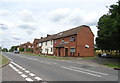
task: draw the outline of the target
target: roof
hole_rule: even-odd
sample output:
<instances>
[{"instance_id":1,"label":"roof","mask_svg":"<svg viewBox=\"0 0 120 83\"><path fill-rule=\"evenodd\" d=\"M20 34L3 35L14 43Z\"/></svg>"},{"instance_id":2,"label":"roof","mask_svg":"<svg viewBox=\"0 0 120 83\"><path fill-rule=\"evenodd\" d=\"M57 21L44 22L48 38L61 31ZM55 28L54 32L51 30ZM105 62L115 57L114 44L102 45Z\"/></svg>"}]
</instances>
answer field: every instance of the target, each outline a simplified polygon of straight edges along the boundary
<instances>
[{"instance_id":1,"label":"roof","mask_svg":"<svg viewBox=\"0 0 120 83\"><path fill-rule=\"evenodd\" d=\"M40 39L35 38L33 42L34 44L35 42L38 43Z\"/></svg>"},{"instance_id":2,"label":"roof","mask_svg":"<svg viewBox=\"0 0 120 83\"><path fill-rule=\"evenodd\" d=\"M50 36L40 39L39 42L42 42L50 40L57 39L69 36L74 35L75 35L80 31L82 27L88 27L90 26L83 25L81 26L79 26L65 31L57 33L58 34L54 34Z\"/></svg>"}]
</instances>

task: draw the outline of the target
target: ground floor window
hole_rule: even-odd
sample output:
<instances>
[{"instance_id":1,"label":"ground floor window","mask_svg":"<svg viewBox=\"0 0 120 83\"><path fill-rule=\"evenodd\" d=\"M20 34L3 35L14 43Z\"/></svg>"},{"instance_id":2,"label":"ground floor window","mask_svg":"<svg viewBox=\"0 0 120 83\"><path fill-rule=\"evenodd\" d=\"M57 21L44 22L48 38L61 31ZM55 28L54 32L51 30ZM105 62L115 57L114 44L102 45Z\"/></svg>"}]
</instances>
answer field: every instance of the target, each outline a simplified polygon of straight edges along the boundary
<instances>
[{"instance_id":1,"label":"ground floor window","mask_svg":"<svg viewBox=\"0 0 120 83\"><path fill-rule=\"evenodd\" d=\"M75 52L75 48L70 48L70 52Z\"/></svg>"}]
</instances>

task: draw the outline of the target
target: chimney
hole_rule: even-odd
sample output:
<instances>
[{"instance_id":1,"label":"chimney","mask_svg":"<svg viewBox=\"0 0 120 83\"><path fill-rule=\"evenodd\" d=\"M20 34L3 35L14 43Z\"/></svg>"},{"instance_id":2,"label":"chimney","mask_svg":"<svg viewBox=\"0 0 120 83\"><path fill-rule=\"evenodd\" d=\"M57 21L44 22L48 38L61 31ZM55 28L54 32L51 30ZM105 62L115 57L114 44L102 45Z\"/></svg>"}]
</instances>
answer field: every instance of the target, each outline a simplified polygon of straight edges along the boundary
<instances>
[{"instance_id":1,"label":"chimney","mask_svg":"<svg viewBox=\"0 0 120 83\"><path fill-rule=\"evenodd\" d=\"M49 34L47 34L47 37L52 36Z\"/></svg>"},{"instance_id":2,"label":"chimney","mask_svg":"<svg viewBox=\"0 0 120 83\"><path fill-rule=\"evenodd\" d=\"M39 38L42 39L43 39L43 37Z\"/></svg>"}]
</instances>

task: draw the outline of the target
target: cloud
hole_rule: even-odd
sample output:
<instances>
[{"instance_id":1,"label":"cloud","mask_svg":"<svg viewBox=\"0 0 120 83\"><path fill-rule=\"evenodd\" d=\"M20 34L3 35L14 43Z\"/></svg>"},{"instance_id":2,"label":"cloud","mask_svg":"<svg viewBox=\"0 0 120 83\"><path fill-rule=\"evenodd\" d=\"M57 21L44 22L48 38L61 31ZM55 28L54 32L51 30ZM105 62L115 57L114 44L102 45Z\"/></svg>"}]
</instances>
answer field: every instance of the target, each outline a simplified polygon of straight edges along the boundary
<instances>
[{"instance_id":1,"label":"cloud","mask_svg":"<svg viewBox=\"0 0 120 83\"><path fill-rule=\"evenodd\" d=\"M21 39L17 37L13 37L14 40L21 40Z\"/></svg>"},{"instance_id":2,"label":"cloud","mask_svg":"<svg viewBox=\"0 0 120 83\"><path fill-rule=\"evenodd\" d=\"M49 13L48 12L48 17L51 21L56 22L62 24L67 24L78 25L85 24L90 25L94 25L97 23L95 23L97 18L98 18L96 13L92 12L89 12L89 13L82 10L78 8L73 9L65 8L60 8L55 10L54 10Z\"/></svg>"},{"instance_id":3,"label":"cloud","mask_svg":"<svg viewBox=\"0 0 120 83\"><path fill-rule=\"evenodd\" d=\"M6 24L0 24L0 29L3 30L7 30L8 29L8 25Z\"/></svg>"},{"instance_id":4,"label":"cloud","mask_svg":"<svg viewBox=\"0 0 120 83\"><path fill-rule=\"evenodd\" d=\"M37 24L32 22L22 22L18 25L18 29L19 28L25 31L26 31L27 34L33 34L33 33L37 28Z\"/></svg>"},{"instance_id":5,"label":"cloud","mask_svg":"<svg viewBox=\"0 0 120 83\"><path fill-rule=\"evenodd\" d=\"M0 15L2 16L6 16L11 15L10 11L6 9L0 9Z\"/></svg>"},{"instance_id":6,"label":"cloud","mask_svg":"<svg viewBox=\"0 0 120 83\"><path fill-rule=\"evenodd\" d=\"M25 10L18 11L19 16L21 17L24 22L33 22L34 20L32 11L31 11L27 9L23 9Z\"/></svg>"}]
</instances>

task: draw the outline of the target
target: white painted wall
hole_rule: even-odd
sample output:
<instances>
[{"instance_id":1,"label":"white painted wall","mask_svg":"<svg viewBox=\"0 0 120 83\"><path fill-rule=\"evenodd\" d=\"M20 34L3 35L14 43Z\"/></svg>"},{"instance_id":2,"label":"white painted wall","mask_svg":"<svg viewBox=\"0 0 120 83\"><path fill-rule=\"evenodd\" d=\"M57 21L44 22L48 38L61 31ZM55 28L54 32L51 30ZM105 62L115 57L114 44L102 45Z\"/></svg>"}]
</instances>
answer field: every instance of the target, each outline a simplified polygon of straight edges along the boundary
<instances>
[{"instance_id":1,"label":"white painted wall","mask_svg":"<svg viewBox=\"0 0 120 83\"><path fill-rule=\"evenodd\" d=\"M53 40L49 40L51 41L47 41L47 46L45 41L44 43L43 41L42 48L42 53L47 53L47 48L48 50L48 54L53 54ZM52 47L52 52L51 50ZM52 45L51 43L52 41ZM40 45L40 44L39 43L39 45Z\"/></svg>"}]
</instances>

